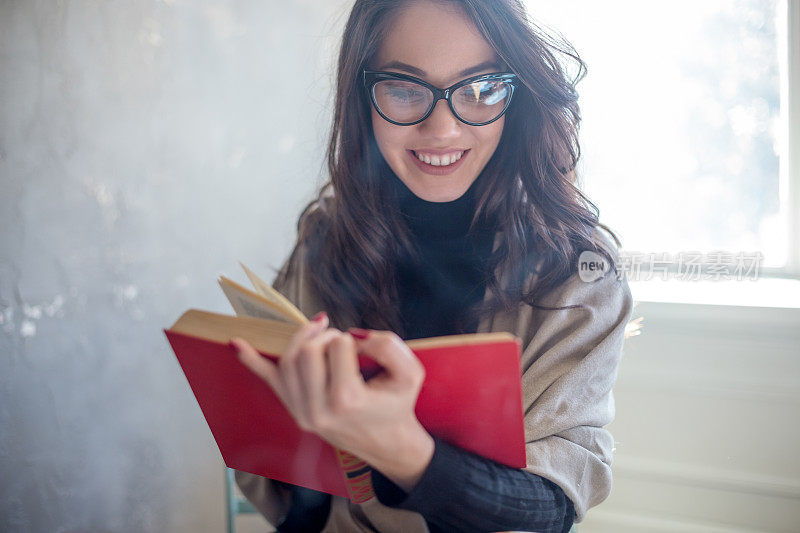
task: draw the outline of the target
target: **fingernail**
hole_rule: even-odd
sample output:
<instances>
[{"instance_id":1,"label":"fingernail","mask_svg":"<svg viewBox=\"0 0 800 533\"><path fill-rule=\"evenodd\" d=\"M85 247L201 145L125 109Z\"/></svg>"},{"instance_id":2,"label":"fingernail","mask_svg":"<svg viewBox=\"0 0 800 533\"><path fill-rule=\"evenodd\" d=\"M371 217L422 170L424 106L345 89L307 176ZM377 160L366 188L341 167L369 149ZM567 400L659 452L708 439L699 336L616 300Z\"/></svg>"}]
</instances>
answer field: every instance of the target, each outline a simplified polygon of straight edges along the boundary
<instances>
[{"instance_id":1,"label":"fingernail","mask_svg":"<svg viewBox=\"0 0 800 533\"><path fill-rule=\"evenodd\" d=\"M238 352L239 350L238 346L231 340L230 342L229 340L229 346L234 349Z\"/></svg>"},{"instance_id":2,"label":"fingernail","mask_svg":"<svg viewBox=\"0 0 800 533\"><path fill-rule=\"evenodd\" d=\"M319 311L312 319L312 321L317 322L322 321L327 315L328 314L324 311Z\"/></svg>"},{"instance_id":3,"label":"fingernail","mask_svg":"<svg viewBox=\"0 0 800 533\"><path fill-rule=\"evenodd\" d=\"M370 333L368 330L359 328L349 328L348 333L355 338L360 339L367 339Z\"/></svg>"}]
</instances>

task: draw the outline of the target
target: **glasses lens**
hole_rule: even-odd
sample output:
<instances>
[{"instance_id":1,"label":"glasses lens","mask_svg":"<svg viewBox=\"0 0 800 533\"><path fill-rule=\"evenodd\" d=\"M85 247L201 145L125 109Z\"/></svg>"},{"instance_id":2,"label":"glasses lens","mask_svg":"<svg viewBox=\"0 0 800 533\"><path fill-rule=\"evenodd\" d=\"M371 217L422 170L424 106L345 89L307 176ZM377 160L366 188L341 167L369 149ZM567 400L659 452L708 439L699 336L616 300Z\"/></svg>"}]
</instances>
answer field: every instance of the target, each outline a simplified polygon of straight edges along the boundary
<instances>
[{"instance_id":1,"label":"glasses lens","mask_svg":"<svg viewBox=\"0 0 800 533\"><path fill-rule=\"evenodd\" d=\"M434 96L431 91L425 87L413 82L401 80L382 80L375 84L373 90L375 101L382 114L396 122L405 123L415 122L423 117L430 106Z\"/></svg>"},{"instance_id":2,"label":"glasses lens","mask_svg":"<svg viewBox=\"0 0 800 533\"><path fill-rule=\"evenodd\" d=\"M510 83L500 80L479 81L459 87L452 95L452 103L458 115L468 122L480 123L490 121L500 116L512 94L512 88Z\"/></svg>"}]
</instances>

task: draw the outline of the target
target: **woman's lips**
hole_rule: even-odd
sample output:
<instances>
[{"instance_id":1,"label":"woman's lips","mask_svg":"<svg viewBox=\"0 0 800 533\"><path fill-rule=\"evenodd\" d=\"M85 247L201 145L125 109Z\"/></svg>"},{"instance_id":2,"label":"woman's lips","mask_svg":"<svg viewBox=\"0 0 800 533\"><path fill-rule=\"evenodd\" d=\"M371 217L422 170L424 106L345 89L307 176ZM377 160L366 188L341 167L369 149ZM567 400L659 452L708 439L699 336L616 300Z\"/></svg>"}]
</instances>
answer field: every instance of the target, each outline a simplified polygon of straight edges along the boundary
<instances>
[{"instance_id":1,"label":"woman's lips","mask_svg":"<svg viewBox=\"0 0 800 533\"><path fill-rule=\"evenodd\" d=\"M466 149L463 153L460 159L455 162L445 166L436 166L424 162L419 159L413 150L407 150L407 152L419 169L428 174L435 175L444 175L451 174L461 166L472 149Z\"/></svg>"}]
</instances>

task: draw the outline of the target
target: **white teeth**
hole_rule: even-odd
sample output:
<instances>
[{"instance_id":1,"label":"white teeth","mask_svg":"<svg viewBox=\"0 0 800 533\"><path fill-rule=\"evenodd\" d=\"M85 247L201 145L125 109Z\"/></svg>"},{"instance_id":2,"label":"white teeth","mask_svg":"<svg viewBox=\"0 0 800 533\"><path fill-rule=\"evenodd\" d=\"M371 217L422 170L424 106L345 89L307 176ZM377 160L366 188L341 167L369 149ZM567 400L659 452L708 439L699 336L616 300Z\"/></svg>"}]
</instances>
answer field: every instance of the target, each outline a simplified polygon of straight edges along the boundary
<instances>
[{"instance_id":1,"label":"white teeth","mask_svg":"<svg viewBox=\"0 0 800 533\"><path fill-rule=\"evenodd\" d=\"M421 154L417 154L418 159L428 164L435 166L446 166L451 164L458 160L462 157L464 152L460 152L453 154L448 154L443 156L439 156L435 155L431 156Z\"/></svg>"}]
</instances>

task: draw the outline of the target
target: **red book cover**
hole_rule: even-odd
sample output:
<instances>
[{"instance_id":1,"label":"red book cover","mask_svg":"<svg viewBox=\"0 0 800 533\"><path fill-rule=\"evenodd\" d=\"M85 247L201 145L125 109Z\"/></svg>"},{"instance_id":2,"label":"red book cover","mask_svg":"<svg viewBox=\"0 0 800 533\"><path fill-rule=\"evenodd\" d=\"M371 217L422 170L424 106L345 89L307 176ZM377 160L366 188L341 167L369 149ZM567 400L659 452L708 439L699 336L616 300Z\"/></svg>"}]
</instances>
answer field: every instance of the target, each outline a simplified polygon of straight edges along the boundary
<instances>
[{"instance_id":1,"label":"red book cover","mask_svg":"<svg viewBox=\"0 0 800 533\"><path fill-rule=\"evenodd\" d=\"M313 434L300 429L269 386L238 361L234 349L227 344L169 330L164 331L202 411L227 466L231 468L348 498L348 492L335 448ZM520 372L520 345L518 339L509 337L474 343L443 342L436 346L415 346L416 340L407 342L425 367L426 375L415 409L418 418L427 431L452 444L511 467L522 468L526 466ZM364 374L375 373L377 363L364 356L358 356ZM275 355L259 351L262 355L276 359Z\"/></svg>"}]
</instances>

